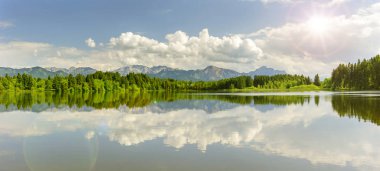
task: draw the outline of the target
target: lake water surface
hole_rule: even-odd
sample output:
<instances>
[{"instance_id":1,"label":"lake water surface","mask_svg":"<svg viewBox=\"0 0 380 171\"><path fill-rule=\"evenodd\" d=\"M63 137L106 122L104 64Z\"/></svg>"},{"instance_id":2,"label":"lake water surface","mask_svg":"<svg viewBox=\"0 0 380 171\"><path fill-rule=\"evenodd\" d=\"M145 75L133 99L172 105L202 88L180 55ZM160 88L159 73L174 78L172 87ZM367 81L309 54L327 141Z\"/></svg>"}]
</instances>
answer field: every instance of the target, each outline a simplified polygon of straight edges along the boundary
<instances>
[{"instance_id":1,"label":"lake water surface","mask_svg":"<svg viewBox=\"0 0 380 171\"><path fill-rule=\"evenodd\" d=\"M0 171L117 171L121 170L142 171L224 171L269 171L278 170L285 171L324 170L328 171L371 170L380 170L380 92L349 92L343 93L323 92L289 93L180 93L148 92L121 94L114 93L92 94L55 94L47 92L45 93L0 93Z\"/></svg>"}]
</instances>

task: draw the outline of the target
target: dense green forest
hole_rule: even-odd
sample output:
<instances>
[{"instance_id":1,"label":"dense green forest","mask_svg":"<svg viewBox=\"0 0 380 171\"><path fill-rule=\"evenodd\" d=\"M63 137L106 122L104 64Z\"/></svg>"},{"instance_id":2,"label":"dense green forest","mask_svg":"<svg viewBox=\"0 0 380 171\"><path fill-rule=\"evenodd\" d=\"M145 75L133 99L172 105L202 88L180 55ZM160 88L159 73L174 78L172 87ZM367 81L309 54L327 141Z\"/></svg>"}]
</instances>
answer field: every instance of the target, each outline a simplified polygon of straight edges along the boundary
<instances>
[{"instance_id":1,"label":"dense green forest","mask_svg":"<svg viewBox=\"0 0 380 171\"><path fill-rule=\"evenodd\" d=\"M292 75L287 74L283 75L265 76L255 76L255 77L253 81L253 85L258 88L277 89L289 88L291 87L303 85L310 85L312 84L312 80L308 77L306 77L302 75Z\"/></svg>"},{"instance_id":2,"label":"dense green forest","mask_svg":"<svg viewBox=\"0 0 380 171\"><path fill-rule=\"evenodd\" d=\"M337 90L341 89L358 90L380 89L380 54L368 60L360 60L356 63L340 64L337 68L333 70L331 78L321 81L317 73L313 79L307 76L301 75L280 74L272 76L258 75L253 78L249 76L242 76L214 81L188 81L150 77L144 74L130 73L124 77L117 72L104 72L98 71L92 74L84 75L71 75L65 76L57 75L53 77L43 78L35 78L27 74L19 74L12 76L6 75L0 78L0 91L16 91L25 90L44 91L67 92L93 92L116 91L164 90L166 91L209 90L244 89L266 89L271 90L275 89L284 90L317 90L321 88Z\"/></svg>"},{"instance_id":3,"label":"dense green forest","mask_svg":"<svg viewBox=\"0 0 380 171\"><path fill-rule=\"evenodd\" d=\"M301 85L308 85L312 84L311 78L300 75L292 75L258 76L253 79L249 76L242 76L214 81L199 81L195 82L170 79L153 78L143 74L131 73L125 76L121 76L118 72L103 72L99 71L85 76L79 74L75 76L71 75L65 76L59 76L49 77L45 79L39 78L34 78L30 75L24 74L20 74L13 76L6 75L5 77L0 77L0 91L5 90L9 91L30 90L45 91L68 92L93 92L116 91L129 91L152 90L164 90L168 91L187 90L211 90L234 89L242 89L252 87L271 89L283 89Z\"/></svg>"},{"instance_id":4,"label":"dense green forest","mask_svg":"<svg viewBox=\"0 0 380 171\"><path fill-rule=\"evenodd\" d=\"M360 60L356 63L350 63L346 65L341 63L337 68L333 70L331 80L332 87L334 90L339 89L361 90L380 89L380 54L368 60L364 59L365 60Z\"/></svg>"}]
</instances>

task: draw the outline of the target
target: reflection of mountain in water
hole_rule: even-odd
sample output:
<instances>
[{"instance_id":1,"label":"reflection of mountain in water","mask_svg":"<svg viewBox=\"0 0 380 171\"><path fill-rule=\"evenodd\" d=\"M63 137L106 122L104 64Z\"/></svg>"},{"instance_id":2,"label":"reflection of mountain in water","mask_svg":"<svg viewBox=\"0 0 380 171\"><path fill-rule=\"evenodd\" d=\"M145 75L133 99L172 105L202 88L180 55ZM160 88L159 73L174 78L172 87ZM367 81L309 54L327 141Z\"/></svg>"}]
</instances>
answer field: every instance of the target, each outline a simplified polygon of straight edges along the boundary
<instances>
[{"instance_id":1,"label":"reflection of mountain in water","mask_svg":"<svg viewBox=\"0 0 380 171\"><path fill-rule=\"evenodd\" d=\"M125 146L132 146L157 139L167 146L179 149L190 144L195 145L199 150L206 152L213 143L236 148L252 148L267 154L273 154L290 158L306 159L313 164L351 165L356 167L367 166L375 166L379 168L380 155L376 147L380 146L378 139L380 133L375 125L369 126L355 122L349 122L329 116L335 113L331 109L330 98L319 99L319 96L314 96L314 103L309 103L311 96L252 96L248 97L207 95L155 93L139 93L126 95L64 95L60 94L57 98L35 94L28 97L10 97L0 96L0 102L4 108L7 104L9 109L35 110L36 106L53 110L57 108L64 109L53 112L48 111L39 113L31 112L5 112L0 114L0 136L7 136L6 140L12 137L23 137L27 140L67 132L77 132L87 139L95 141L97 137L104 137ZM356 97L348 96L344 97L336 96L332 99L334 109L343 114L353 112L359 115L365 111L376 113L378 108L376 104L376 99L355 101ZM103 108L116 108L119 110L95 110L87 113L75 111L88 108L92 109ZM274 110L262 112L256 109L258 107L270 108L274 106ZM84 102L78 101L80 97L84 97ZM25 102L21 99L34 102ZM41 148L46 148L43 143ZM31 103L33 107L28 107ZM208 112L212 112L211 116Z\"/></svg>"},{"instance_id":2,"label":"reflection of mountain in water","mask_svg":"<svg viewBox=\"0 0 380 171\"><path fill-rule=\"evenodd\" d=\"M152 105L158 108L163 112L167 112L169 110L192 109L190 110L202 110L208 113L213 113L224 110L231 109L235 108L239 106L239 104L220 101L214 100L195 100L191 101L187 100L177 100L179 101L169 102L163 102Z\"/></svg>"},{"instance_id":3,"label":"reflection of mountain in water","mask_svg":"<svg viewBox=\"0 0 380 171\"><path fill-rule=\"evenodd\" d=\"M135 108L139 108L149 106L150 109L157 112L161 111L163 112L181 109L198 109L206 111L208 113L212 113L223 110L234 108L240 105L250 105L262 111L273 109L277 105L303 104L310 101L310 96L247 96L225 95L205 95L190 93L147 92L123 93L69 93L57 94L50 92L30 92L28 93L4 93L0 94L0 111L26 110L27 111L39 112L49 110L90 111L96 109L112 109L127 110Z\"/></svg>"},{"instance_id":4,"label":"reflection of mountain in water","mask_svg":"<svg viewBox=\"0 0 380 171\"><path fill-rule=\"evenodd\" d=\"M341 95L337 95L332 97L332 104L333 108L340 116L345 117L352 117L357 118L360 120L364 120L365 122L369 121L378 125L380 125L380 97L372 96L374 97L368 96L359 96Z\"/></svg>"}]
</instances>

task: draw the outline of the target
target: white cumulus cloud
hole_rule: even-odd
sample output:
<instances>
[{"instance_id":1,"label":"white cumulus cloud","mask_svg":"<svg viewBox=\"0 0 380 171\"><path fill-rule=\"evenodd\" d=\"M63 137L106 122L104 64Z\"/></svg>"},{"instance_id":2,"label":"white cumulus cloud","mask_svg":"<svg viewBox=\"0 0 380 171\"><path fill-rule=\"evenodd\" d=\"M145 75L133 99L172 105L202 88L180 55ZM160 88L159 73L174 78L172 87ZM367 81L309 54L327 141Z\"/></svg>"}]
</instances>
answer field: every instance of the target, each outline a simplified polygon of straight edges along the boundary
<instances>
[{"instance_id":1,"label":"white cumulus cloud","mask_svg":"<svg viewBox=\"0 0 380 171\"><path fill-rule=\"evenodd\" d=\"M297 23L288 23L278 27L269 27L258 31L251 34L250 38L255 40L257 46L263 50L265 55L264 60L260 61L264 65L269 65L281 67L287 71L293 73L307 73L305 74L321 73L327 76L330 74L332 68L336 67L338 63L347 62L354 62L359 58L369 58L379 53L380 35L380 2L367 8L358 10L355 14L346 16L342 15L340 16L326 17L325 21L317 24L323 24L323 25L311 26L316 28L311 28L309 21ZM324 29L321 34L316 29L320 29Z\"/></svg>"},{"instance_id":2,"label":"white cumulus cloud","mask_svg":"<svg viewBox=\"0 0 380 171\"><path fill-rule=\"evenodd\" d=\"M87 46L92 48L96 47L96 42L91 38L87 38L89 39L85 40L85 42L87 45Z\"/></svg>"},{"instance_id":3,"label":"white cumulus cloud","mask_svg":"<svg viewBox=\"0 0 380 171\"><path fill-rule=\"evenodd\" d=\"M151 66L156 65L167 65L173 67L189 69L200 68L210 65L214 65L232 68L238 64L242 64L242 67L248 70L253 68L255 62L263 56L262 50L256 46L254 40L236 35L232 35L220 37L215 37L210 35L208 29L203 29L198 36L190 36L181 31L165 35L166 41L159 41L130 32L123 33L116 37L111 37L107 47L100 49L92 56L105 56L115 63L111 65L119 67L124 65L139 64Z\"/></svg>"},{"instance_id":4,"label":"white cumulus cloud","mask_svg":"<svg viewBox=\"0 0 380 171\"><path fill-rule=\"evenodd\" d=\"M380 2L365 8L360 9L352 15L324 16L326 21L320 22L324 25L312 24L308 21L298 22L291 22L275 27L269 27L261 29L250 34L235 34L220 36L213 36L206 27L196 35L190 35L181 30L165 35L165 40L157 40L132 32L126 32L111 38L97 47L95 42L91 37L85 41L91 49L80 49L72 47L58 47L51 44L36 42L14 41L0 43L0 60L4 66L20 67L37 66L53 66L58 67L87 66L102 70L112 70L123 66L136 64L149 66L164 65L171 67L185 69L194 69L203 68L209 65L213 65L243 72L247 72L263 66L284 70L289 73L312 75L318 73L325 77L329 77L332 69L340 63L354 62L359 58L368 58L380 53ZM324 31L318 31L321 27Z\"/></svg>"}]
</instances>

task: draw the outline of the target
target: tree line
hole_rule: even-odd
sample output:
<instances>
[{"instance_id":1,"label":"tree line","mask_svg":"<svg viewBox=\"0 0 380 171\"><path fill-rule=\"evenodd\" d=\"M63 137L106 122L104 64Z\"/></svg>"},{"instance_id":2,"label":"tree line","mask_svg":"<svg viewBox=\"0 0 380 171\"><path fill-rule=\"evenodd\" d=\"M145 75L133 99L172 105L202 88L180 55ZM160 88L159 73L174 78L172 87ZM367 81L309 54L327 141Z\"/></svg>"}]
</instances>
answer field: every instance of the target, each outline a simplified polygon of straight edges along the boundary
<instances>
[{"instance_id":1,"label":"tree line","mask_svg":"<svg viewBox=\"0 0 380 171\"><path fill-rule=\"evenodd\" d=\"M57 75L53 77L49 77L45 79L41 78L34 78L30 75L26 74L20 74L13 76L5 75L5 77L0 77L0 90L11 90L9 91L26 90L52 91L61 92L91 92L118 91L123 91L127 90L137 91L141 89L154 90L162 90L160 89L171 90L184 89L189 86L189 82L182 81L178 81L171 79L167 79L151 78L144 74L139 74L131 73L125 76L121 76L118 72L103 72L99 71L92 74L86 75L86 76L79 74L75 76L71 75L65 76L61 76Z\"/></svg>"},{"instance_id":2,"label":"tree line","mask_svg":"<svg viewBox=\"0 0 380 171\"><path fill-rule=\"evenodd\" d=\"M310 85L312 84L312 80L308 77L301 75L294 75L284 74L284 75L264 76L255 76L255 78L253 84L254 86L259 88L276 89L290 88L290 87L302 85Z\"/></svg>"},{"instance_id":3,"label":"tree line","mask_svg":"<svg viewBox=\"0 0 380 171\"><path fill-rule=\"evenodd\" d=\"M9 91L30 90L45 91L68 92L94 92L117 91L129 91L152 90L164 90L168 91L187 90L211 90L234 89L242 89L252 87L271 89L275 89L288 88L299 85L308 85L313 83L310 78L302 75L289 75L289 74L270 76L256 76L254 79L249 76L242 76L214 81L186 81L170 79L166 79L150 77L144 74L134 73L130 73L124 77L117 72L106 72L98 71L96 72L85 76L80 74L76 75L61 76L57 75L53 77L49 77L45 79L41 78L35 78L27 74L20 74L13 76L5 75L4 77L0 77L0 92L5 90ZM313 84L320 86L319 76L317 74Z\"/></svg>"},{"instance_id":4,"label":"tree line","mask_svg":"<svg viewBox=\"0 0 380 171\"><path fill-rule=\"evenodd\" d=\"M380 89L380 54L368 60L364 59L365 60L358 60L358 63L341 64L333 70L331 78L331 82L333 90L339 89L362 90L376 89Z\"/></svg>"}]
</instances>

